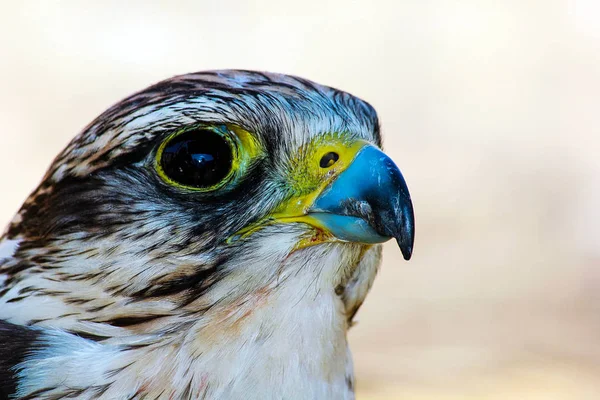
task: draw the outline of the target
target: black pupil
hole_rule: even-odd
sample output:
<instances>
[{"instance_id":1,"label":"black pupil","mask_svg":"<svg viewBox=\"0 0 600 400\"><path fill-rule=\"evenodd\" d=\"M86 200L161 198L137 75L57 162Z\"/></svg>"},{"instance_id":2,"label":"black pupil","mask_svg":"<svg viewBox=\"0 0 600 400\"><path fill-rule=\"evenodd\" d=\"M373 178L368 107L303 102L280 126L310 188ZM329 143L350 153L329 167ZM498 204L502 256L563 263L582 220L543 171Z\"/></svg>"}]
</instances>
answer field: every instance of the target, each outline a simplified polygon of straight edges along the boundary
<instances>
[{"instance_id":1,"label":"black pupil","mask_svg":"<svg viewBox=\"0 0 600 400\"><path fill-rule=\"evenodd\" d=\"M336 162L338 161L339 157L338 153L333 152L329 152L322 157L320 161L320 167L323 168L327 168L331 166Z\"/></svg>"},{"instance_id":2,"label":"black pupil","mask_svg":"<svg viewBox=\"0 0 600 400\"><path fill-rule=\"evenodd\" d=\"M182 185L200 188L206 188L216 185L226 177L231 169L232 163L232 150L227 140L219 134L210 130L194 130L179 135L170 141L163 150L160 162L162 169L168 178Z\"/></svg>"}]
</instances>

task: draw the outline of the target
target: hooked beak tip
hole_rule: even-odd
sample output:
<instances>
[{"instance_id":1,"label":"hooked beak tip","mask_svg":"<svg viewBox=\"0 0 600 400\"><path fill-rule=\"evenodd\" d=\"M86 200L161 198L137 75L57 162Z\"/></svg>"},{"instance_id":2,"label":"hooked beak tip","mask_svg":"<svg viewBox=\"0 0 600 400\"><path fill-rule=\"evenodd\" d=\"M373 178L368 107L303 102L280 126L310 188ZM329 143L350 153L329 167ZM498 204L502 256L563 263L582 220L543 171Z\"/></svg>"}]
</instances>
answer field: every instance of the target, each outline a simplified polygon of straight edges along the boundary
<instances>
[{"instance_id":1,"label":"hooked beak tip","mask_svg":"<svg viewBox=\"0 0 600 400\"><path fill-rule=\"evenodd\" d=\"M400 248L402 253L405 260L410 260L413 250L415 234L414 212L410 198L410 196L406 196L407 198L405 201L406 205L404 209L402 214L403 220L402 227L400 230L400 235L396 237L397 244Z\"/></svg>"},{"instance_id":2,"label":"hooked beak tip","mask_svg":"<svg viewBox=\"0 0 600 400\"><path fill-rule=\"evenodd\" d=\"M403 256L406 261L410 260L410 259L412 255L413 248L412 244L405 243L404 241L399 238L397 238L397 243L401 251Z\"/></svg>"}]
</instances>

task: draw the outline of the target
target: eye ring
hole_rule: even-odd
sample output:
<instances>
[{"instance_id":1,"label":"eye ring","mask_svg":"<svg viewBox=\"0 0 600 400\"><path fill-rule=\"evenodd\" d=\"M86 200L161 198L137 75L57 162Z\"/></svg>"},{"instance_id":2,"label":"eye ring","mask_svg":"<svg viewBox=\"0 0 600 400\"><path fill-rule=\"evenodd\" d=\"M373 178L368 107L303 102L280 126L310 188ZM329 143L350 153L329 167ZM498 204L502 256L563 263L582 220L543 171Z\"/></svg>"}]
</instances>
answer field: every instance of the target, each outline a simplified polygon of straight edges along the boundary
<instances>
[{"instance_id":1,"label":"eye ring","mask_svg":"<svg viewBox=\"0 0 600 400\"><path fill-rule=\"evenodd\" d=\"M320 167L325 169L330 167L334 165L339 159L339 154L335 152L329 152L322 156L322 157L319 163Z\"/></svg>"},{"instance_id":2,"label":"eye ring","mask_svg":"<svg viewBox=\"0 0 600 400\"><path fill-rule=\"evenodd\" d=\"M200 192L210 192L218 189L227 183L233 175L238 156L237 147L230 131L225 127L193 126L174 133L167 137L158 148L155 159L155 169L162 180L169 185L183 189Z\"/></svg>"}]
</instances>

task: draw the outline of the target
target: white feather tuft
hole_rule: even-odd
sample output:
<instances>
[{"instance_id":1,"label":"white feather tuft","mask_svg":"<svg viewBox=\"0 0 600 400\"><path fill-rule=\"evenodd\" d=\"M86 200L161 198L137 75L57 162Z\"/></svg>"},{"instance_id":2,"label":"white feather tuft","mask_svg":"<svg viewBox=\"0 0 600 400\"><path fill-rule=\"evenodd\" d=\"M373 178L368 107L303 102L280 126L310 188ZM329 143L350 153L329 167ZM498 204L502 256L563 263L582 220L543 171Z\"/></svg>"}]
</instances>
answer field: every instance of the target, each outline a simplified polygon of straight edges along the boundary
<instances>
[{"instance_id":1,"label":"white feather tuft","mask_svg":"<svg viewBox=\"0 0 600 400\"><path fill-rule=\"evenodd\" d=\"M19 240L15 240L5 239L1 241L0 242L0 261L2 261L13 257L17 250L21 241Z\"/></svg>"}]
</instances>

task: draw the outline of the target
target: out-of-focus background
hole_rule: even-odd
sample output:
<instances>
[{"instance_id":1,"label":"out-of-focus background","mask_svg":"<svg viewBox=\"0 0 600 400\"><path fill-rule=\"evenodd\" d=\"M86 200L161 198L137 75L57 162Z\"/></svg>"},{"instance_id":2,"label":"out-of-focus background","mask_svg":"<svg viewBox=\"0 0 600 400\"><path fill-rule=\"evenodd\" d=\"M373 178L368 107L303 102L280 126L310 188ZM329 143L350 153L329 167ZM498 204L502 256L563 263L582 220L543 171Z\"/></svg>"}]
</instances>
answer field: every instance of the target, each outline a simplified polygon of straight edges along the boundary
<instances>
[{"instance_id":1,"label":"out-of-focus background","mask_svg":"<svg viewBox=\"0 0 600 400\"><path fill-rule=\"evenodd\" d=\"M89 2L3 1L0 5L0 223L6 223L41 177L54 156L82 127L117 100L154 82L176 74L214 68L243 68L291 73L348 91L371 102L380 114L388 152L403 170L415 203L418 233L413 260L406 264L393 244L386 245L384 265L350 335L356 364L359 399L600 399L600 2L596 0L563 1L493 0L332 1L284 2L273 0L256 3L219 1L133 3L122 1Z\"/></svg>"}]
</instances>

